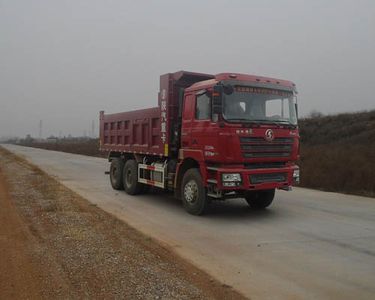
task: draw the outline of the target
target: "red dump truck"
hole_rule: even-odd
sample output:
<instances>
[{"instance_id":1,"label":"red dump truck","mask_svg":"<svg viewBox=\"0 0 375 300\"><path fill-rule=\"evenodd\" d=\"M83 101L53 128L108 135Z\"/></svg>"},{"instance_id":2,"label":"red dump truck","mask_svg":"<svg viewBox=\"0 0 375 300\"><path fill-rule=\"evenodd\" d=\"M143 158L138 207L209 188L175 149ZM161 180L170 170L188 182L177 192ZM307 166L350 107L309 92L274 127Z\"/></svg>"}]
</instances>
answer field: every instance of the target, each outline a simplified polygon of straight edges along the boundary
<instances>
[{"instance_id":1,"label":"red dump truck","mask_svg":"<svg viewBox=\"0 0 375 300\"><path fill-rule=\"evenodd\" d=\"M133 195L145 192L149 185L174 192L175 196L181 200L187 212L197 215L204 213L211 200L222 200L230 198L244 198L252 208L261 209L270 205L275 195L275 189L290 190L292 185L299 182L299 168L295 163L299 156L299 134L297 124L297 108L295 84L289 81L258 76L233 73L223 73L215 75L181 71L174 73L168 73L160 77L160 89L157 107L133 111L111 114L100 113L100 150L108 152L110 181L113 188L119 190L124 189L128 194Z\"/></svg>"}]
</instances>

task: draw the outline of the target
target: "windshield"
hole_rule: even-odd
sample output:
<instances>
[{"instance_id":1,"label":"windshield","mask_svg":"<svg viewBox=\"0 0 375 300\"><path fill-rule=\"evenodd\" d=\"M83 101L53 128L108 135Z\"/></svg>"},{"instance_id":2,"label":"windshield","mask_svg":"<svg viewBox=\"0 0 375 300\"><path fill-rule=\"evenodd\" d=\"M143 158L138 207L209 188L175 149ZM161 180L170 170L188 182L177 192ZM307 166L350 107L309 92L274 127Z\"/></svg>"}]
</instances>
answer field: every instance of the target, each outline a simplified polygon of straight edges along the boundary
<instances>
[{"instance_id":1,"label":"windshield","mask_svg":"<svg viewBox=\"0 0 375 300\"><path fill-rule=\"evenodd\" d=\"M228 121L235 121L242 122L251 121L256 122L288 124L296 125L297 121L295 105L295 98L292 92L288 92L263 88L244 87L236 86L233 93L229 95L224 95L223 117Z\"/></svg>"}]
</instances>

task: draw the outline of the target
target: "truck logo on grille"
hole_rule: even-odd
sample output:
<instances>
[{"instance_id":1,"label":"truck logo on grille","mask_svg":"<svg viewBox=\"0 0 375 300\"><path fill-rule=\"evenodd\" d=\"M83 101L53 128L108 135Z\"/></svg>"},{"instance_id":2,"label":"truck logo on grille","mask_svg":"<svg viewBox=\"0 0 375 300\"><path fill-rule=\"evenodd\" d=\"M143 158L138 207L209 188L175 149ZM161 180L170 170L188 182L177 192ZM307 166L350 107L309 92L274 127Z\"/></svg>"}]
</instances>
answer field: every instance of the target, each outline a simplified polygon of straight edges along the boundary
<instances>
[{"instance_id":1,"label":"truck logo on grille","mask_svg":"<svg viewBox=\"0 0 375 300\"><path fill-rule=\"evenodd\" d=\"M265 133L265 139L268 141L272 141L274 138L274 133L271 129L267 129Z\"/></svg>"}]
</instances>

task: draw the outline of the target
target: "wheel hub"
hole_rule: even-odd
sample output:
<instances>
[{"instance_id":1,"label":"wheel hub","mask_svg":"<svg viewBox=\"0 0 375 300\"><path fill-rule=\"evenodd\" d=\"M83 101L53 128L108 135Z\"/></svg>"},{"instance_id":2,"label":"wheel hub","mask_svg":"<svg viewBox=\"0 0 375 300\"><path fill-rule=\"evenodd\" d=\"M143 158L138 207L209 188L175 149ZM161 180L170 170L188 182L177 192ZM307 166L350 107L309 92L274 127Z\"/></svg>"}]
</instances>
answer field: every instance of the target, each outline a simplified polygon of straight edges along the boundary
<instances>
[{"instance_id":1,"label":"wheel hub","mask_svg":"<svg viewBox=\"0 0 375 300\"><path fill-rule=\"evenodd\" d=\"M132 181L132 175L131 170L127 170L126 175L126 182L128 186L131 185Z\"/></svg>"},{"instance_id":2,"label":"wheel hub","mask_svg":"<svg viewBox=\"0 0 375 300\"><path fill-rule=\"evenodd\" d=\"M185 198L188 203L193 204L195 203L198 197L198 187L197 183L193 180L191 180L185 185L184 190L184 194Z\"/></svg>"},{"instance_id":3,"label":"wheel hub","mask_svg":"<svg viewBox=\"0 0 375 300\"><path fill-rule=\"evenodd\" d=\"M115 176L117 175L117 168L115 167L113 167L112 171L112 175Z\"/></svg>"}]
</instances>

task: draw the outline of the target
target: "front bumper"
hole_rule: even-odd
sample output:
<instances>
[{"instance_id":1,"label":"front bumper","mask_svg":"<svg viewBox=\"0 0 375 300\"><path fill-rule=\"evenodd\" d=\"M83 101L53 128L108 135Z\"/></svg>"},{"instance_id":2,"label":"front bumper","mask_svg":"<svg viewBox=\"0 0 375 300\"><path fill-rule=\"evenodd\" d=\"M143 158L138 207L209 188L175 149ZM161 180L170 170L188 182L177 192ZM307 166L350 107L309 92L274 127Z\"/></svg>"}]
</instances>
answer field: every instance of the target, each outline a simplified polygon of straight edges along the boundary
<instances>
[{"instance_id":1,"label":"front bumper","mask_svg":"<svg viewBox=\"0 0 375 300\"><path fill-rule=\"evenodd\" d=\"M255 190L280 189L285 189L289 190L291 186L299 183L299 167L296 165L292 165L281 168L256 169L234 168L229 168L225 167L221 168L208 168L209 174L209 178L206 180L208 185L214 182L218 190L227 191ZM241 178L241 181L237 181L232 184L228 184L228 182L223 181L223 174L240 174Z\"/></svg>"}]
</instances>

